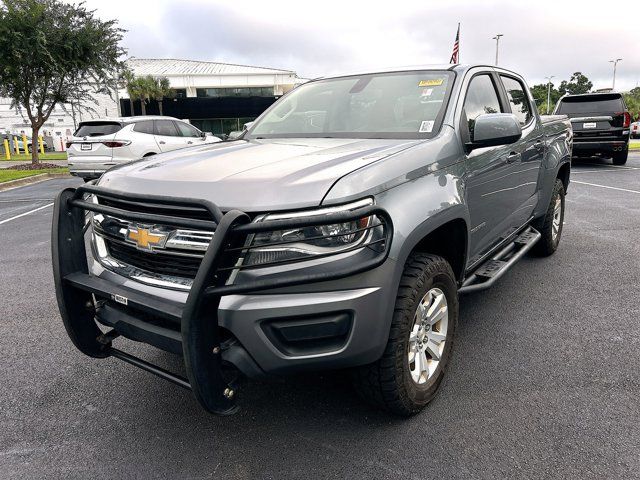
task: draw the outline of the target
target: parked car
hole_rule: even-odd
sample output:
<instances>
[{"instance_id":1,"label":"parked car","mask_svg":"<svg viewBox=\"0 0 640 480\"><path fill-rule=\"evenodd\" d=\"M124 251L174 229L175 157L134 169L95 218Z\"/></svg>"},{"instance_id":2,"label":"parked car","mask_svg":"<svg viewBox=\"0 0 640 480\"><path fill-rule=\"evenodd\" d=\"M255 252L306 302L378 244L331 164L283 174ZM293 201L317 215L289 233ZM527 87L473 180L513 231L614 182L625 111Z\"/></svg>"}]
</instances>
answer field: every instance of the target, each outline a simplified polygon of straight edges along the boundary
<instances>
[{"instance_id":1,"label":"parked car","mask_svg":"<svg viewBox=\"0 0 640 480\"><path fill-rule=\"evenodd\" d=\"M399 415L418 413L435 395L450 361L459 312L458 295L490 288L529 250L543 256L555 253L562 235L566 191L569 185L572 134L569 120L563 116L540 117L522 76L495 66L454 66L401 69L320 79L301 85L266 110L239 140L119 166L105 173L96 184L63 190L55 202L52 244L55 285L61 316L72 341L83 353L96 358L116 357L189 389L207 411L224 415L236 411L237 373L255 377L328 369L352 369L356 388L366 400ZM183 356L187 378L171 373L114 346L119 335ZM91 242L90 263L86 262L85 245Z\"/></svg>"},{"instance_id":2,"label":"parked car","mask_svg":"<svg viewBox=\"0 0 640 480\"><path fill-rule=\"evenodd\" d=\"M159 116L137 116L120 118L93 120L81 122L73 137L67 144L68 161L70 173L88 180L96 178L110 168L141 158L182 148L206 145L221 141L218 137L202 132L188 123L171 117Z\"/></svg>"},{"instance_id":3,"label":"parked car","mask_svg":"<svg viewBox=\"0 0 640 480\"><path fill-rule=\"evenodd\" d=\"M631 123L630 130L631 138L640 138L640 121L636 121L636 122Z\"/></svg>"},{"instance_id":4,"label":"parked car","mask_svg":"<svg viewBox=\"0 0 640 480\"><path fill-rule=\"evenodd\" d=\"M574 135L574 155L578 157L603 155L612 157L613 165L624 165L627 160L631 118L621 93L593 93L579 95L568 95L561 98L556 107L555 113L566 115L571 119Z\"/></svg>"}]
</instances>

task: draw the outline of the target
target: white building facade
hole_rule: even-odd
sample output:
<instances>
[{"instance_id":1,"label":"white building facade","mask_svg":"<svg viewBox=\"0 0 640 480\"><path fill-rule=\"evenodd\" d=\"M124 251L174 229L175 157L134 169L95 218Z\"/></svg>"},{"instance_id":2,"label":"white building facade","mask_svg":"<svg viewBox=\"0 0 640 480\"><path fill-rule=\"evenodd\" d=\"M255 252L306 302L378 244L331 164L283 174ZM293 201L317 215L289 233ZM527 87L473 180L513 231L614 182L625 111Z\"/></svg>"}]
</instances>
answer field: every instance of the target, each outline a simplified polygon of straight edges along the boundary
<instances>
[{"instance_id":1,"label":"white building facade","mask_svg":"<svg viewBox=\"0 0 640 480\"><path fill-rule=\"evenodd\" d=\"M174 59L141 59L133 57L127 60L127 67L138 77L149 75L156 77L168 77L173 95L163 100L163 114L187 120L202 130L218 134L240 129L243 123L254 119L280 96L306 80L298 78L294 71L261 67L202 61ZM131 105L125 88L112 97L102 94L95 94L96 103L86 101L81 109L76 105L57 105L41 132L57 151L62 148L67 138L71 136L81 121L106 117L131 116ZM10 107L10 99L0 98L0 134L31 136L30 124L25 112ZM145 104L147 114L159 114L159 107L154 99ZM133 115L141 115L141 102L135 101Z\"/></svg>"}]
</instances>

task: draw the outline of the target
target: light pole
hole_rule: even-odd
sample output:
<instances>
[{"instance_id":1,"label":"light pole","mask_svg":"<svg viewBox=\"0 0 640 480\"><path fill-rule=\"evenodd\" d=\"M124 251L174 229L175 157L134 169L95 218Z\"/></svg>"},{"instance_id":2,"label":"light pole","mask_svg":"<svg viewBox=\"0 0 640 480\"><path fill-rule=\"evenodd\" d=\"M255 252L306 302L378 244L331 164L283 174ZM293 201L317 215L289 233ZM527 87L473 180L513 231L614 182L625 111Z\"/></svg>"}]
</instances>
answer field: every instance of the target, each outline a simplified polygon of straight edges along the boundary
<instances>
[{"instance_id":1,"label":"light pole","mask_svg":"<svg viewBox=\"0 0 640 480\"><path fill-rule=\"evenodd\" d=\"M547 115L549 114L550 106L550 97L551 79L555 77L553 76L549 76L547 77L543 77L546 78L548 81L548 86L547 105L546 113Z\"/></svg>"},{"instance_id":2,"label":"light pole","mask_svg":"<svg viewBox=\"0 0 640 480\"><path fill-rule=\"evenodd\" d=\"M617 63L622 60L622 58L618 58L614 60L610 60L609 63L613 63L613 79L612 90L615 90L615 85L616 73Z\"/></svg>"},{"instance_id":3,"label":"light pole","mask_svg":"<svg viewBox=\"0 0 640 480\"><path fill-rule=\"evenodd\" d=\"M496 40L496 50L495 63L496 67L498 65L499 53L499 43L500 37L505 36L502 34L498 34L492 39Z\"/></svg>"}]
</instances>

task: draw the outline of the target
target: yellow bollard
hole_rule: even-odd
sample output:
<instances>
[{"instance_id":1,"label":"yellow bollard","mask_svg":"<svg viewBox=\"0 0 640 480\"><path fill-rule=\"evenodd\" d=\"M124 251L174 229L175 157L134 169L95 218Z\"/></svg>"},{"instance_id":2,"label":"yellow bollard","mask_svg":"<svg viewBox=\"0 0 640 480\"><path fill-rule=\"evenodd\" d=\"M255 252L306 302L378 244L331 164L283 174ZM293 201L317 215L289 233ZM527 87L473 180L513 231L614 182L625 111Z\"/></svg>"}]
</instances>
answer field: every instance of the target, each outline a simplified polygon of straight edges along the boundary
<instances>
[{"instance_id":1,"label":"yellow bollard","mask_svg":"<svg viewBox=\"0 0 640 480\"><path fill-rule=\"evenodd\" d=\"M40 153L44 155L45 152L44 151L43 137L41 136L38 137L39 147Z\"/></svg>"},{"instance_id":2,"label":"yellow bollard","mask_svg":"<svg viewBox=\"0 0 640 480\"><path fill-rule=\"evenodd\" d=\"M3 143L5 155L6 160L11 160L11 153L9 143L7 139L4 139Z\"/></svg>"},{"instance_id":3,"label":"yellow bollard","mask_svg":"<svg viewBox=\"0 0 640 480\"><path fill-rule=\"evenodd\" d=\"M13 143L16 155L19 155L20 153L18 145L18 140L16 136L14 136L13 139Z\"/></svg>"},{"instance_id":4,"label":"yellow bollard","mask_svg":"<svg viewBox=\"0 0 640 480\"><path fill-rule=\"evenodd\" d=\"M28 155L29 153L26 134L23 133L22 135L23 147L25 155Z\"/></svg>"}]
</instances>

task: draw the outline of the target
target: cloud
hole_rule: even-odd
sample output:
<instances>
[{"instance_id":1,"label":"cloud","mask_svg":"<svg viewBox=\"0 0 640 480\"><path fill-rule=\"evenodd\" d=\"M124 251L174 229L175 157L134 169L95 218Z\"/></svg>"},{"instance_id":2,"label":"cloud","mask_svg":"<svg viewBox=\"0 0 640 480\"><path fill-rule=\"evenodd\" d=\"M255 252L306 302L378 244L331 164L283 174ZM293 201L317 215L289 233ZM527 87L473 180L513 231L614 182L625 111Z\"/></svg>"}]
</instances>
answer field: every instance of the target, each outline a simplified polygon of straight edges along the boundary
<instances>
[{"instance_id":1,"label":"cloud","mask_svg":"<svg viewBox=\"0 0 640 480\"><path fill-rule=\"evenodd\" d=\"M112 1L108 3L91 0L87 3L108 19L116 17L127 31L125 42L130 54L139 57L167 57L211 60L292 69L302 76L311 77L377 67L449 62L457 22L462 22L461 41L461 60L466 63L494 64L495 43L491 38L497 33L504 34L500 46L500 64L524 74L532 84L542 82L547 75L554 75L558 80L568 79L573 72L581 71L591 78L596 88L610 86L612 71L608 59L623 58L618 67L617 87L630 89L640 80L640 55L633 15L621 16L618 8L590 8L583 2L564 2L541 0L535 3L527 2L453 0L445 2L421 1L372 2L327 0L322 2L264 1L245 1L237 3L190 0L175 2L162 0Z\"/></svg>"}]
</instances>

